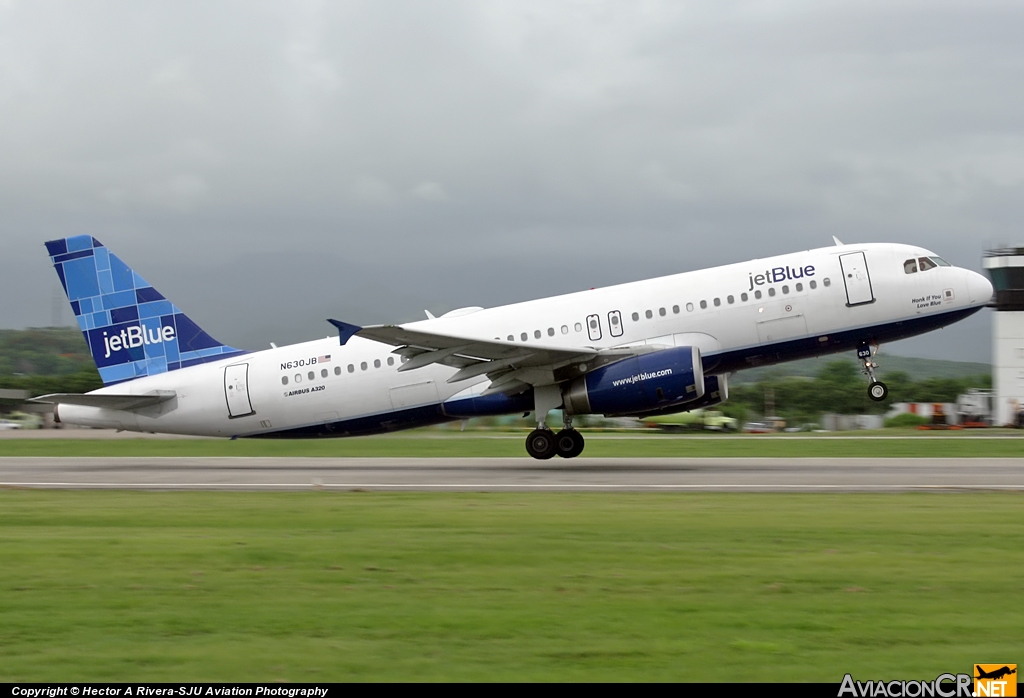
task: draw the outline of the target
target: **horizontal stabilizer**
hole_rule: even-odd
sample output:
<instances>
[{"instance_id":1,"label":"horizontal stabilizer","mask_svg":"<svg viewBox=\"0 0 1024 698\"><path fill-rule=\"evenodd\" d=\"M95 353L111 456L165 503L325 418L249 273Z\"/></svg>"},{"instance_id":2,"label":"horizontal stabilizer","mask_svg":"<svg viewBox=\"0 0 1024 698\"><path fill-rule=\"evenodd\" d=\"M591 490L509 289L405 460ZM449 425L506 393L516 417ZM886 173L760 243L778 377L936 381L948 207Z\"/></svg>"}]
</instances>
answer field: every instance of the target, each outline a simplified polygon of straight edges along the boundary
<instances>
[{"instance_id":1,"label":"horizontal stabilizer","mask_svg":"<svg viewBox=\"0 0 1024 698\"><path fill-rule=\"evenodd\" d=\"M176 391L158 390L143 394L134 395L55 393L33 398L29 401L50 404L62 404L94 407L115 410L129 411L158 404L176 398Z\"/></svg>"}]
</instances>

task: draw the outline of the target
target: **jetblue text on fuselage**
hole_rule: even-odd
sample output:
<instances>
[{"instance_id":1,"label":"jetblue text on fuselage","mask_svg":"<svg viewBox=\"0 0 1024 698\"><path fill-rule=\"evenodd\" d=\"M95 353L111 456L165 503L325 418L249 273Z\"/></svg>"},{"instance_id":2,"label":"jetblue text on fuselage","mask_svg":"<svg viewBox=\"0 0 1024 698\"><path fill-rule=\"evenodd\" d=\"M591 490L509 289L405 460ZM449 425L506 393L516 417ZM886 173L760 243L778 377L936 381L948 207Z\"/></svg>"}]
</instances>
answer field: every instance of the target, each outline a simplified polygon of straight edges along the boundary
<instances>
[{"instance_id":1,"label":"jetblue text on fuselage","mask_svg":"<svg viewBox=\"0 0 1024 698\"><path fill-rule=\"evenodd\" d=\"M762 274L748 274L750 287L747 290L753 290L755 285L759 286L767 284L813 276L815 272L815 268L812 264L801 267L775 267L766 271Z\"/></svg>"},{"instance_id":2,"label":"jetblue text on fuselage","mask_svg":"<svg viewBox=\"0 0 1024 698\"><path fill-rule=\"evenodd\" d=\"M119 333L109 337L107 332L103 332L104 344L106 352L104 358L109 358L113 352L128 348L140 347L144 344L155 344L169 341L175 338L175 331L173 326L166 326L154 330L136 325L123 329Z\"/></svg>"}]
</instances>

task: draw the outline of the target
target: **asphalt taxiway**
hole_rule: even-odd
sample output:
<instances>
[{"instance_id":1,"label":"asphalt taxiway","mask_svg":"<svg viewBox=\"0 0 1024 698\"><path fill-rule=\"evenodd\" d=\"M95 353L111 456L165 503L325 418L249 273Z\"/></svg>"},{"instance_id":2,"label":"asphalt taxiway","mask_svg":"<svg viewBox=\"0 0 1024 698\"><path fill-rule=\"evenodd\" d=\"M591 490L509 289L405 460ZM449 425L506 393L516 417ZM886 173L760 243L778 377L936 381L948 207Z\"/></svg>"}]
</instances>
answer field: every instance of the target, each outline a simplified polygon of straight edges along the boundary
<instances>
[{"instance_id":1,"label":"asphalt taxiway","mask_svg":"<svg viewBox=\"0 0 1024 698\"><path fill-rule=\"evenodd\" d=\"M309 490L506 491L876 491L949 490L1024 490L1024 458L586 458L537 461L527 458L220 458L212 457L94 458L0 457L0 487L29 488L169 490Z\"/></svg>"}]
</instances>

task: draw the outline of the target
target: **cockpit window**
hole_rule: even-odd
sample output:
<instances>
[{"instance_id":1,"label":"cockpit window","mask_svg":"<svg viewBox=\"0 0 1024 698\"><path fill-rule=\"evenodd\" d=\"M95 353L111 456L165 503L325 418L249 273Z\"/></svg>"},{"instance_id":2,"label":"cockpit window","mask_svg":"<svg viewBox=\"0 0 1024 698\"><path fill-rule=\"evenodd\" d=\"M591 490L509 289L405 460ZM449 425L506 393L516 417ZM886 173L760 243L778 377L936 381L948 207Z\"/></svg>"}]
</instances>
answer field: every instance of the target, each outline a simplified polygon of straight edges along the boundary
<instances>
[{"instance_id":1,"label":"cockpit window","mask_svg":"<svg viewBox=\"0 0 1024 698\"><path fill-rule=\"evenodd\" d=\"M940 266L952 266L952 265L940 257L934 256L930 258L930 259Z\"/></svg>"},{"instance_id":2,"label":"cockpit window","mask_svg":"<svg viewBox=\"0 0 1024 698\"><path fill-rule=\"evenodd\" d=\"M917 261L919 261L920 269L923 272L937 267L938 265L930 259L926 257L922 257Z\"/></svg>"},{"instance_id":3,"label":"cockpit window","mask_svg":"<svg viewBox=\"0 0 1024 698\"><path fill-rule=\"evenodd\" d=\"M909 259L904 262L904 269L906 274L912 274L918 271L917 265L917 261L914 259Z\"/></svg>"}]
</instances>

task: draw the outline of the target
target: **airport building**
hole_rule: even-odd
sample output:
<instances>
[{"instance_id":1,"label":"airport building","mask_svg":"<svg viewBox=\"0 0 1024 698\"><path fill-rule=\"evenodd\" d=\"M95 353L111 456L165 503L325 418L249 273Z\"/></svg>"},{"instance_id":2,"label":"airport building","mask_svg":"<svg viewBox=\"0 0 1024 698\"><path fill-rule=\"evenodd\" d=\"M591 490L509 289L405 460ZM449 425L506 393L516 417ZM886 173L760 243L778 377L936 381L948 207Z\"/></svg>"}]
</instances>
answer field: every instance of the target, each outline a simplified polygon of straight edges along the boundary
<instances>
[{"instance_id":1,"label":"airport building","mask_svg":"<svg viewBox=\"0 0 1024 698\"><path fill-rule=\"evenodd\" d=\"M995 289L993 321L993 387L995 392L994 421L995 425L1020 424L1024 407L1024 247L987 250L983 259L983 266Z\"/></svg>"}]
</instances>

